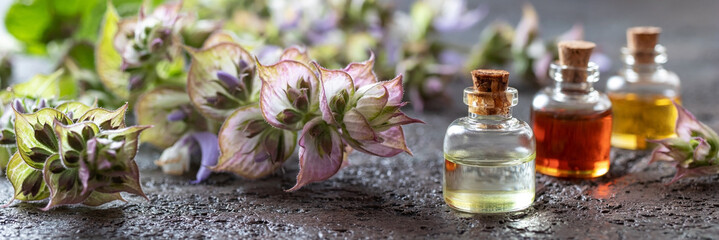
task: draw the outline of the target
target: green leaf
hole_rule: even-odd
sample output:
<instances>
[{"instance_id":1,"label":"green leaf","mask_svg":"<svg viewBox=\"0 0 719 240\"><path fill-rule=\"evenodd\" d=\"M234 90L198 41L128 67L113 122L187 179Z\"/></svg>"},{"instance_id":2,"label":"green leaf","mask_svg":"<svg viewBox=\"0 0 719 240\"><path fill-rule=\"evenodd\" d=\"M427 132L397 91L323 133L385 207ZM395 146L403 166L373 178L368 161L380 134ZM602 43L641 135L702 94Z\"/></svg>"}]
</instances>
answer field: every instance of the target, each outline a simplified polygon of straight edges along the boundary
<instances>
[{"instance_id":1,"label":"green leaf","mask_svg":"<svg viewBox=\"0 0 719 240\"><path fill-rule=\"evenodd\" d=\"M134 162L134 159L139 147L139 136L141 132L151 127L152 126L133 126L129 127L123 128L122 129L102 131L99 137L105 137L114 141L124 141L124 145L121 150L117 151L116 159L121 160Z\"/></svg>"},{"instance_id":2,"label":"green leaf","mask_svg":"<svg viewBox=\"0 0 719 240\"><path fill-rule=\"evenodd\" d=\"M139 180L139 171L134 159L138 149L139 143L138 139L141 132L150 126L133 126L121 129L104 131L97 138L106 138L115 141L123 141L124 145L120 149L116 150L115 159L111 163L113 167L118 166L123 169L122 175L113 174L107 185L99 186L94 190L105 193L114 193L122 191L142 196L147 198L142 190Z\"/></svg>"},{"instance_id":3,"label":"green leaf","mask_svg":"<svg viewBox=\"0 0 719 240\"><path fill-rule=\"evenodd\" d=\"M16 152L12 156L8 165L7 174L8 179L11 183L14 189L14 199L25 201L41 200L49 197L50 193L46 185L42 176L42 171L31 167L24 162L20 155Z\"/></svg>"},{"instance_id":4,"label":"green leaf","mask_svg":"<svg viewBox=\"0 0 719 240\"><path fill-rule=\"evenodd\" d=\"M100 129L105 130L110 130L117 129L125 127L125 122L124 120L126 111L128 107L128 104L126 104L121 107L113 111L102 108L95 108L88 111L82 116L77 120L81 122L86 121L91 121L95 123Z\"/></svg>"},{"instance_id":5,"label":"green leaf","mask_svg":"<svg viewBox=\"0 0 719 240\"><path fill-rule=\"evenodd\" d=\"M156 73L161 83L167 83L171 85L185 86L187 79L185 72L185 62L184 57L180 54L176 54L171 61L162 61L158 62L155 68Z\"/></svg>"},{"instance_id":6,"label":"green leaf","mask_svg":"<svg viewBox=\"0 0 719 240\"><path fill-rule=\"evenodd\" d=\"M42 169L48 157L58 152L57 140L52 127L55 121L65 124L70 124L71 120L61 112L51 108L44 108L34 113L26 114L15 112L15 127L16 141L19 153L24 161L33 168Z\"/></svg>"},{"instance_id":7,"label":"green leaf","mask_svg":"<svg viewBox=\"0 0 719 240\"><path fill-rule=\"evenodd\" d=\"M46 206L41 210L48 210L55 206L62 205L81 203L90 195L90 191L83 194L83 187L80 180L78 168L65 168L63 165L61 160L58 155L52 155L45 164L43 171L45 182L48 186L50 191L50 200Z\"/></svg>"},{"instance_id":8,"label":"green leaf","mask_svg":"<svg viewBox=\"0 0 719 240\"><path fill-rule=\"evenodd\" d=\"M95 64L94 53L95 49L93 44L86 42L75 42L72 46L68 51L67 55L74 60L77 65L81 68L85 69L94 70L95 68Z\"/></svg>"},{"instance_id":9,"label":"green leaf","mask_svg":"<svg viewBox=\"0 0 719 240\"><path fill-rule=\"evenodd\" d=\"M14 145L12 146L0 146L0 169L5 169L8 165L9 161L13 154L13 153L17 151Z\"/></svg>"},{"instance_id":10,"label":"green leaf","mask_svg":"<svg viewBox=\"0 0 719 240\"><path fill-rule=\"evenodd\" d=\"M54 9L56 14L62 16L69 17L78 15L83 14L86 8L93 8L91 7L101 1L94 1L72 0L54 0L53 3Z\"/></svg>"},{"instance_id":11,"label":"green leaf","mask_svg":"<svg viewBox=\"0 0 719 240\"><path fill-rule=\"evenodd\" d=\"M121 71L122 62L123 62L121 55L114 47L114 38L118 30L119 16L114 8L110 3L107 7L99 40L96 46L95 57L95 65L99 76L106 88L119 97L123 99L128 99L130 94L128 88L128 84L130 76L128 73Z\"/></svg>"},{"instance_id":12,"label":"green leaf","mask_svg":"<svg viewBox=\"0 0 719 240\"><path fill-rule=\"evenodd\" d=\"M79 82L70 74L63 74L58 81L58 99L76 99L80 90L78 86Z\"/></svg>"},{"instance_id":13,"label":"green leaf","mask_svg":"<svg viewBox=\"0 0 719 240\"><path fill-rule=\"evenodd\" d=\"M139 180L139 171L137 166L135 162L131 161L129 164L130 169L130 173L126 175L112 177L110 181L109 185L101 186L95 189L97 191L103 193L111 193L126 192L138 195L143 197L147 199L147 197L142 190Z\"/></svg>"},{"instance_id":14,"label":"green leaf","mask_svg":"<svg viewBox=\"0 0 719 240\"><path fill-rule=\"evenodd\" d=\"M61 104L54 108L57 110L69 116L69 113L71 113L73 122L81 117L90 110L94 108L93 107L85 105L84 103L73 101L69 102L66 102Z\"/></svg>"},{"instance_id":15,"label":"green leaf","mask_svg":"<svg viewBox=\"0 0 719 240\"><path fill-rule=\"evenodd\" d=\"M64 70L60 69L49 75L43 75L39 74L27 81L22 83L17 84L11 87L13 93L16 98L57 98L61 96L60 91L60 78L63 74Z\"/></svg>"},{"instance_id":16,"label":"green leaf","mask_svg":"<svg viewBox=\"0 0 719 240\"><path fill-rule=\"evenodd\" d=\"M11 5L6 14L5 19L5 26L8 32L17 39L26 44L27 51L33 54L43 54L46 52L45 43L45 35L52 22L51 8L49 0L36 0L32 1L17 1Z\"/></svg>"},{"instance_id":17,"label":"green leaf","mask_svg":"<svg viewBox=\"0 0 719 240\"><path fill-rule=\"evenodd\" d=\"M93 0L91 1L83 1L88 7L82 16L77 30L74 37L77 39L92 41L97 41L98 33L102 22L104 12L105 13L107 6L107 1L101 0ZM113 0L112 2L117 8L119 16L132 16L136 15L138 10L142 4L143 0ZM154 0L153 5L157 5L158 0Z\"/></svg>"}]
</instances>

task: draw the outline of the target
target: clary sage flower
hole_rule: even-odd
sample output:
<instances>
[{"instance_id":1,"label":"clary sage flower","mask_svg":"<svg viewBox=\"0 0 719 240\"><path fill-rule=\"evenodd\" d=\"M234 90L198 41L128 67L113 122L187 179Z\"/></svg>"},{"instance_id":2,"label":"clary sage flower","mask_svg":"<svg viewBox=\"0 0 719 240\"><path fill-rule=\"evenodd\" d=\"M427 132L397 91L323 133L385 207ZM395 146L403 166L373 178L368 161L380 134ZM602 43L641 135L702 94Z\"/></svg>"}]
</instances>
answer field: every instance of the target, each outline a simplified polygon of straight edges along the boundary
<instances>
[{"instance_id":1,"label":"clary sage flower","mask_svg":"<svg viewBox=\"0 0 719 240\"><path fill-rule=\"evenodd\" d=\"M419 122L406 116L398 110L406 103L402 102L402 77L379 83L373 71L374 55L364 62L351 64L342 70L327 70L311 60L305 51L298 48L288 48L277 63L270 65L257 64L257 71L262 84L258 105L249 105L238 109L224 122L219 134L221 156L213 171L228 171L253 179L268 175L281 165L291 154L297 144L299 148L300 169L295 186L287 191L294 191L309 183L326 180L338 172L341 167L347 165L347 156L354 147L363 152L380 156L393 156L402 152L410 152L404 141L401 125Z\"/></svg>"},{"instance_id":2,"label":"clary sage flower","mask_svg":"<svg viewBox=\"0 0 719 240\"><path fill-rule=\"evenodd\" d=\"M121 19L112 5L108 4L99 40L96 47L96 69L102 83L115 95L126 100L133 100L139 94L146 90L158 85L168 85L183 86L185 79L184 69L185 65L182 53L180 31L182 27L180 19L184 16L180 12L182 1L160 5L150 14L146 13L144 7L140 9L137 17Z\"/></svg>"},{"instance_id":3,"label":"clary sage flower","mask_svg":"<svg viewBox=\"0 0 719 240\"><path fill-rule=\"evenodd\" d=\"M674 103L678 113L675 131L678 137L653 141L661 145L653 151L651 161L665 161L675 164L677 171L670 184L683 178L701 176L715 174L719 173L719 137L716 132L706 125L698 121L693 114L678 104Z\"/></svg>"},{"instance_id":4,"label":"clary sage flower","mask_svg":"<svg viewBox=\"0 0 719 240\"><path fill-rule=\"evenodd\" d=\"M676 128L677 137L653 141L660 145L652 153L652 162L659 161L664 161L674 163L678 171L670 183L670 184L680 179L688 177L695 177L719 173L719 137L716 132L703 123L699 122L688 110L676 103L674 103L678 113Z\"/></svg>"},{"instance_id":5,"label":"clary sage flower","mask_svg":"<svg viewBox=\"0 0 719 240\"><path fill-rule=\"evenodd\" d=\"M138 126L126 127L124 120L127 105L113 111L89 106L78 102L65 102L54 108L47 106L30 113L19 104L14 104L16 144L18 149L8 163L7 176L14 189L13 200L30 201L49 199L48 203L42 210L48 210L56 206L81 203L92 207L116 200L123 200L119 192L127 192L145 197L139 182L139 171L134 159L138 149L138 135L150 126Z\"/></svg>"}]
</instances>

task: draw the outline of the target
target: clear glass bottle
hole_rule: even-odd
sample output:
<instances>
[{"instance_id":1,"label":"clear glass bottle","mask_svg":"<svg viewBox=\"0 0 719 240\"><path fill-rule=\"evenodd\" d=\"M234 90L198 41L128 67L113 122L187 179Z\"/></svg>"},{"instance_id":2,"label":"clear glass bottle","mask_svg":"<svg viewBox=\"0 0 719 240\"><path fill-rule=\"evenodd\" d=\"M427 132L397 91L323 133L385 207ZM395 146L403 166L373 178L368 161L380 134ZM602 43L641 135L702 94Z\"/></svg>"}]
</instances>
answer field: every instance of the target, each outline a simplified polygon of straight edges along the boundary
<instances>
[{"instance_id":1,"label":"clear glass bottle","mask_svg":"<svg viewBox=\"0 0 719 240\"><path fill-rule=\"evenodd\" d=\"M530 206L534 200L535 192L535 142L531 127L526 123L511 116L511 106L515 106L518 101L518 94L516 89L510 88L499 94L506 94L506 111L482 111L494 108L491 103L484 105L472 100L473 97L496 97L496 93L479 92L470 86L464 90L464 102L470 106L468 116L460 118L451 123L447 130L444 141L444 158L443 194L445 202L452 208L463 212L480 213L511 212L524 209Z\"/></svg>"},{"instance_id":2,"label":"clear glass bottle","mask_svg":"<svg viewBox=\"0 0 719 240\"><path fill-rule=\"evenodd\" d=\"M543 174L558 177L583 178L591 178L601 176L608 172L610 164L610 147L612 119L611 103L607 95L596 91L591 85L599 79L598 68L596 64L589 62L586 68L552 64L550 71L550 77L555 81L555 85L546 88L538 92L534 98L532 105L531 119L537 142L537 171ZM573 72L586 76L583 81L566 81L562 73Z\"/></svg>"},{"instance_id":3,"label":"clear glass bottle","mask_svg":"<svg viewBox=\"0 0 719 240\"><path fill-rule=\"evenodd\" d=\"M607 92L613 104L614 123L611 140L612 146L626 149L639 150L651 147L646 140L669 138L675 136L674 132L677 113L672 101L680 103L680 82L678 76L674 73L665 69L663 65L668 59L663 45L655 44L648 51L642 52L626 47L621 49L624 66L617 75L610 78L607 83Z\"/></svg>"}]
</instances>

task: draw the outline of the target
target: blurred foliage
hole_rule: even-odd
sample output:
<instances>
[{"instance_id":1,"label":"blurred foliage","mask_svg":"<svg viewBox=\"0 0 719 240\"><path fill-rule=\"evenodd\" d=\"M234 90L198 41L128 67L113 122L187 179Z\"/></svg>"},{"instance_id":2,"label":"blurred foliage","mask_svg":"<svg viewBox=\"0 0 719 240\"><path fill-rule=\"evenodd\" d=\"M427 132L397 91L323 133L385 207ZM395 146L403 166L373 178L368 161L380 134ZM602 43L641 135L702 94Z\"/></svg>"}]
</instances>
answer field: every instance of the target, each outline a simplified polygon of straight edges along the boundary
<instances>
[{"instance_id":1,"label":"blurred foliage","mask_svg":"<svg viewBox=\"0 0 719 240\"><path fill-rule=\"evenodd\" d=\"M5 26L9 33L24 44L26 52L32 54L47 54L47 44L54 42L62 42L68 39L83 40L94 42L96 39L101 20L106 7L106 1L97 0L16 0L9 8L5 17ZM118 12L123 16L135 13L142 3L142 0L112 0L113 5L118 6ZM159 4L163 0L152 0L154 5Z\"/></svg>"}]
</instances>

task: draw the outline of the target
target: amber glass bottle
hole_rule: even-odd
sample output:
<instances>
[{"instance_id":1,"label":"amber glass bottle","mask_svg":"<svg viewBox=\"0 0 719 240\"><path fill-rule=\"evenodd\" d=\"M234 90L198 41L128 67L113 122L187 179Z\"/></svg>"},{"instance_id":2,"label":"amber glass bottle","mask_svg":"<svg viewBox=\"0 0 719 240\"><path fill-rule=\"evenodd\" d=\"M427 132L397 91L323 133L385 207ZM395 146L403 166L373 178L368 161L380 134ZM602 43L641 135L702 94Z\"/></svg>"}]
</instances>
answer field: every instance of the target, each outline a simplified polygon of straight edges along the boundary
<instances>
[{"instance_id":1,"label":"amber glass bottle","mask_svg":"<svg viewBox=\"0 0 719 240\"><path fill-rule=\"evenodd\" d=\"M559 64L551 64L550 77L555 80L555 85L544 89L538 93L533 100L531 118L537 144L536 170L543 174L560 177L587 178L597 177L603 175L608 171L610 163L610 145L612 122L611 102L606 95L593 89L592 84L599 79L598 67L593 63L589 62L589 57L595 45L591 42L575 41L558 43L560 59Z\"/></svg>"},{"instance_id":2,"label":"amber glass bottle","mask_svg":"<svg viewBox=\"0 0 719 240\"><path fill-rule=\"evenodd\" d=\"M628 47L621 49L624 65L617 75L610 78L607 83L607 91L613 105L614 124L612 134L612 145L616 147L635 150L648 148L648 140L673 137L677 113L672 101L680 102L679 78L672 72L664 69L663 65L667 59L664 47L656 43L661 29L656 27L634 27L627 30Z\"/></svg>"}]
</instances>

